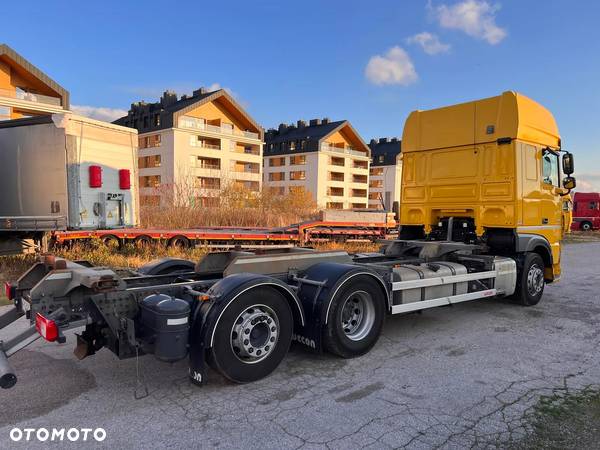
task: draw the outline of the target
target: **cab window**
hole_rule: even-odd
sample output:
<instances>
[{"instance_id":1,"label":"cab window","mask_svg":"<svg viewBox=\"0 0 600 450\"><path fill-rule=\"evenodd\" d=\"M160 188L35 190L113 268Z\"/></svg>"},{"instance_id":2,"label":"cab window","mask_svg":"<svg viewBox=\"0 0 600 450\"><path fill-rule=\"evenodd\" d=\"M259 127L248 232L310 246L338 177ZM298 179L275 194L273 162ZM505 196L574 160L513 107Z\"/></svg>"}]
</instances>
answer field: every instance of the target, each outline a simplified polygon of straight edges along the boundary
<instances>
[{"instance_id":1,"label":"cab window","mask_svg":"<svg viewBox=\"0 0 600 450\"><path fill-rule=\"evenodd\" d=\"M558 155L548 150L544 150L542 154L542 173L543 183L559 187L559 162Z\"/></svg>"}]
</instances>

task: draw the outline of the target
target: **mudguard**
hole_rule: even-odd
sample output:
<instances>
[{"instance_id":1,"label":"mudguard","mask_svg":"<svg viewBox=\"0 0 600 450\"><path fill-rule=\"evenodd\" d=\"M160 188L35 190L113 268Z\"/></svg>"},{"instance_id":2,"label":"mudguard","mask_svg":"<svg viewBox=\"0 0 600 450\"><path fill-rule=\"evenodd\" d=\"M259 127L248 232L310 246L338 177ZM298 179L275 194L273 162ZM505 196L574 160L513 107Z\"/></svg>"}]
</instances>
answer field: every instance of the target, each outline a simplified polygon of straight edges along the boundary
<instances>
[{"instance_id":1,"label":"mudguard","mask_svg":"<svg viewBox=\"0 0 600 450\"><path fill-rule=\"evenodd\" d=\"M322 336L323 328L327 323L327 318L332 300L342 286L356 276L369 276L375 278L380 286L387 302L386 308L390 309L390 294L388 285L378 273L368 267L347 264L331 263L319 263L309 268L302 277L298 279L299 285L298 296L302 303L306 316L306 325L295 329L293 340L298 342L317 352L322 352Z\"/></svg>"},{"instance_id":2,"label":"mudguard","mask_svg":"<svg viewBox=\"0 0 600 450\"><path fill-rule=\"evenodd\" d=\"M139 273L145 275L159 275L180 272L190 272L194 271L195 263L191 261L183 259L166 257L164 258L152 261L142 266L138 270Z\"/></svg>"},{"instance_id":3,"label":"mudguard","mask_svg":"<svg viewBox=\"0 0 600 450\"><path fill-rule=\"evenodd\" d=\"M301 303L294 291L285 283L279 279L259 274L243 273L229 275L216 283L208 291L209 300L200 303L192 313L192 323L190 333L189 365L190 369L189 374L193 383L201 384L205 378L206 372L206 352L213 344L214 334L222 313L227 307L232 302L241 294L256 287L268 285L278 290L289 302L294 319L294 327L303 327L305 323L305 313Z\"/></svg>"}]
</instances>

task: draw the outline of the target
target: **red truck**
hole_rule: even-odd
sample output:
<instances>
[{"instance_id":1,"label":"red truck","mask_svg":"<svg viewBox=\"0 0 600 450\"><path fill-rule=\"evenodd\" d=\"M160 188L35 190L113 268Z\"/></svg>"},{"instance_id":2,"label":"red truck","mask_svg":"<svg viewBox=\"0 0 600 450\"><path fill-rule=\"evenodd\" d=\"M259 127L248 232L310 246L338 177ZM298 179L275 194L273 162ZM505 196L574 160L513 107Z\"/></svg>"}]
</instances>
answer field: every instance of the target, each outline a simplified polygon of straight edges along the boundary
<instances>
[{"instance_id":1,"label":"red truck","mask_svg":"<svg viewBox=\"0 0 600 450\"><path fill-rule=\"evenodd\" d=\"M572 230L590 231L600 229L600 193L588 193L578 192L574 194L573 215L573 221L571 227Z\"/></svg>"}]
</instances>

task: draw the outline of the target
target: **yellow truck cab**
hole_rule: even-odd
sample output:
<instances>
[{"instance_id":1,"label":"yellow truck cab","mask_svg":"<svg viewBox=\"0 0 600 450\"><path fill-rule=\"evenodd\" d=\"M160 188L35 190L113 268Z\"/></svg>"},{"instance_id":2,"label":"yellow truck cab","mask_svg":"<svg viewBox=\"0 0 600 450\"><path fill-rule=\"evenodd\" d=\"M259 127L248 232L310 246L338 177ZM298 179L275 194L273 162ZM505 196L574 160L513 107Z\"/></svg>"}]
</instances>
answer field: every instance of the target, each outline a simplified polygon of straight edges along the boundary
<instances>
[{"instance_id":1,"label":"yellow truck cab","mask_svg":"<svg viewBox=\"0 0 600 450\"><path fill-rule=\"evenodd\" d=\"M570 176L573 172L573 155L561 151L561 140L554 117L545 107L521 94L509 91L498 96L432 110L411 112L405 124L402 143L403 161L400 239L452 240L485 245L489 253L515 257L520 271L529 270L532 260L542 261L543 280L550 282L560 279L561 243L569 213L564 207L565 197L575 185L575 179ZM540 268L534 267L529 277L541 279ZM562 152L562 167L559 157Z\"/></svg>"}]
</instances>

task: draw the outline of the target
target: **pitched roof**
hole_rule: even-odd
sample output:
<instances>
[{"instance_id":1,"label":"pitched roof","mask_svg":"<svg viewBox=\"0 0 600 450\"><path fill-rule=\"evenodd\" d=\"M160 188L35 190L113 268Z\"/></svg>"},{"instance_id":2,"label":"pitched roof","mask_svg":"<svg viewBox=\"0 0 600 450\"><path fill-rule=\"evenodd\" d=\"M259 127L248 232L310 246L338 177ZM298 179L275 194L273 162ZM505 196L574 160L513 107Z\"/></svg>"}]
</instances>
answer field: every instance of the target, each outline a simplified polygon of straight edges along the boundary
<instances>
[{"instance_id":1,"label":"pitched roof","mask_svg":"<svg viewBox=\"0 0 600 450\"><path fill-rule=\"evenodd\" d=\"M70 96L69 92L31 63L6 44L0 44L0 57L5 56L39 80L61 96L62 100L62 105L64 109L70 109Z\"/></svg>"},{"instance_id":2,"label":"pitched roof","mask_svg":"<svg viewBox=\"0 0 600 450\"><path fill-rule=\"evenodd\" d=\"M156 127L151 127L151 130L139 130L142 132L159 130L173 127L177 123L180 117L202 105L219 99L223 100L233 106L245 120L258 130L259 136L263 136L263 129L225 89L219 89L218 91L206 92L202 90L194 91L193 96L185 96L175 101L164 106L161 101L147 104L140 103L132 105L132 109L138 105L141 107L147 107L150 112L160 112L166 120L161 120L161 125ZM129 126L128 121L129 115L116 119L113 123L121 125ZM164 95L169 94L166 91Z\"/></svg>"},{"instance_id":3,"label":"pitched roof","mask_svg":"<svg viewBox=\"0 0 600 450\"><path fill-rule=\"evenodd\" d=\"M377 140L373 138L369 144L371 151L372 161L371 166L380 166L395 165L396 161L397 155L401 153L401 141L396 138L389 139L387 138L381 138Z\"/></svg>"},{"instance_id":4,"label":"pitched roof","mask_svg":"<svg viewBox=\"0 0 600 450\"><path fill-rule=\"evenodd\" d=\"M273 129L268 130L265 136L265 142L267 145L264 151L265 155L279 155L303 152L313 152L319 150L319 143L324 139L343 128L347 128L354 136L363 150L370 154L370 149L362 139L358 133L347 120L335 121L330 121L327 119L320 120L314 119L307 124L303 121L298 121L297 125L291 125L281 124L277 130ZM303 141L307 143L302 150L292 150L283 145L276 145L293 141ZM275 144L271 149L271 144Z\"/></svg>"}]
</instances>

